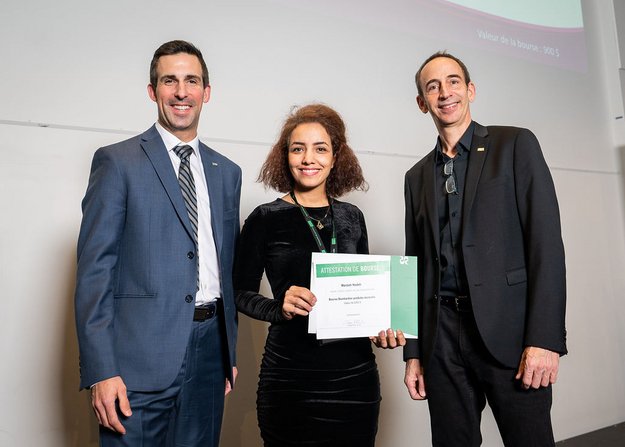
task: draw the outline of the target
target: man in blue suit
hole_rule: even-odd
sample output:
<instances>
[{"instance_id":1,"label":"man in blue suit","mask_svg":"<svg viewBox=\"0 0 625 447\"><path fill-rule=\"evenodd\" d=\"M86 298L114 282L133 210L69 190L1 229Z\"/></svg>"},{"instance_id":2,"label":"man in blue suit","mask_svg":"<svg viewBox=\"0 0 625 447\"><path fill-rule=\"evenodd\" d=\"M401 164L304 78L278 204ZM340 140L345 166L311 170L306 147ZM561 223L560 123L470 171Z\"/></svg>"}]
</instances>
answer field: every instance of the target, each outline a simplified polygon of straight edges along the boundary
<instances>
[{"instance_id":1,"label":"man in blue suit","mask_svg":"<svg viewBox=\"0 0 625 447\"><path fill-rule=\"evenodd\" d=\"M158 122L141 135L95 151L87 191L82 204L83 216L78 243L78 263L75 309L80 355L81 388L91 388L93 408L100 424L100 443L104 446L159 446L163 445L218 446L225 396L236 378L235 351L237 326L231 278L234 248L239 231L239 214L241 171L239 167L198 140L197 129L202 106L209 101L210 91L207 68L200 51L187 41L171 41L156 49L151 65L148 94L158 107ZM186 184L179 178L187 176Z\"/></svg>"}]
</instances>

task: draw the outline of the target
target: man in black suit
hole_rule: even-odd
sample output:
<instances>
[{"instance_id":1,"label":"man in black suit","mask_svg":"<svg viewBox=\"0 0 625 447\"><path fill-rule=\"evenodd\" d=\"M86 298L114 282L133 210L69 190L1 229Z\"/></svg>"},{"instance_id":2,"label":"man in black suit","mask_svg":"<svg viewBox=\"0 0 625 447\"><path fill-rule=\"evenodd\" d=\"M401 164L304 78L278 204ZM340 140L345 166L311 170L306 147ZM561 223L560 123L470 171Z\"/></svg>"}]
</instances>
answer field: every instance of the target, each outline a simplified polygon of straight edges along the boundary
<instances>
[{"instance_id":1,"label":"man in black suit","mask_svg":"<svg viewBox=\"0 0 625 447\"><path fill-rule=\"evenodd\" d=\"M405 383L412 398L418 401L427 397L430 412L433 444L437 446L476 446L481 444L480 419L487 400L492 409L505 445L546 446L554 444L550 415L552 385L557 379L559 357L567 352L565 340L565 265L558 206L553 182L536 137L527 129L498 126L485 127L471 120L470 105L475 96L475 87L464 64L449 53L439 52L428 58L416 73L417 103L422 112L431 114L439 135L435 148L406 173L405 183L406 225L406 255L419 256L419 340L409 340L403 352L406 363Z\"/></svg>"}]
</instances>

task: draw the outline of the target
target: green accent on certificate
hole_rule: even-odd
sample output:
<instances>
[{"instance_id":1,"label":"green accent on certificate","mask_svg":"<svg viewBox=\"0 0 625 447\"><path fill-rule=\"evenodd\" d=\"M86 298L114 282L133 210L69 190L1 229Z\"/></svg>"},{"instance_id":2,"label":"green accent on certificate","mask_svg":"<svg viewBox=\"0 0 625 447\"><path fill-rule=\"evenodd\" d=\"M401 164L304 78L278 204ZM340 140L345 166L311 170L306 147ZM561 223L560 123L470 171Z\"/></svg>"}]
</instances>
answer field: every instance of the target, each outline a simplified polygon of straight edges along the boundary
<instances>
[{"instance_id":1,"label":"green accent on certificate","mask_svg":"<svg viewBox=\"0 0 625 447\"><path fill-rule=\"evenodd\" d=\"M360 262L356 263L321 264L316 265L316 274L318 278L343 276L372 275L376 275L384 273L389 270L389 263L385 262Z\"/></svg>"},{"instance_id":2,"label":"green accent on certificate","mask_svg":"<svg viewBox=\"0 0 625 447\"><path fill-rule=\"evenodd\" d=\"M393 329L401 329L407 338L415 338L418 332L417 303L417 258L408 256L363 255L314 252L312 256L311 271L311 290L318 300L309 316L309 333L315 333L318 339L365 337L377 335L380 330Z\"/></svg>"}]
</instances>

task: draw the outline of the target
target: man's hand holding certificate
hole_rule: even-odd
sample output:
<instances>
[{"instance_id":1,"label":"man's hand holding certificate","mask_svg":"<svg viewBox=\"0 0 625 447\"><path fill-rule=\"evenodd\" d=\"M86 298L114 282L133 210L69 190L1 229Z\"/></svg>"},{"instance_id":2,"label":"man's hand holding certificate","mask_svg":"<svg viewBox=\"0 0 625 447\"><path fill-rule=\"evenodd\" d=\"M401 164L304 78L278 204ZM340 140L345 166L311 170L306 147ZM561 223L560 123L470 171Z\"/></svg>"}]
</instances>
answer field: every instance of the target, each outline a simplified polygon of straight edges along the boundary
<instances>
[{"instance_id":1,"label":"man's hand holding certificate","mask_svg":"<svg viewBox=\"0 0 625 447\"><path fill-rule=\"evenodd\" d=\"M316 333L317 339L361 337L377 336L381 328L390 328L402 330L406 338L417 338L417 257L396 256L313 253L311 268L311 290L317 300L309 318L309 333Z\"/></svg>"}]
</instances>

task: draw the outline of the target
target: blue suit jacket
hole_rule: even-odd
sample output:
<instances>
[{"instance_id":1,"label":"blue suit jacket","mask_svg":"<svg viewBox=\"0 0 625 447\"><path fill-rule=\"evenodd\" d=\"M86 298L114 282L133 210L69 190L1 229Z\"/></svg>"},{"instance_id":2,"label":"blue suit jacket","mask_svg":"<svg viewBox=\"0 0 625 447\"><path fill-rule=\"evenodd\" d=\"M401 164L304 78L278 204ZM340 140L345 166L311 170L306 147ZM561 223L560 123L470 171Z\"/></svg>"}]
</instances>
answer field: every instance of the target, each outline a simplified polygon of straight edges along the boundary
<instances>
[{"instance_id":1,"label":"blue suit jacket","mask_svg":"<svg viewBox=\"0 0 625 447\"><path fill-rule=\"evenodd\" d=\"M75 296L75 313L80 353L81 388L117 375L121 376L130 391L155 391L167 388L174 380L181 366L192 325L197 280L196 249L188 216L174 169L158 131L154 126L143 134L122 142L99 149L94 155L88 187L82 204L83 216L78 243L78 266ZM236 164L201 143L200 152L209 192L212 228L218 256L227 336L229 372L235 364L235 350L237 327L232 284L232 268L235 245L239 232L239 214L241 171Z\"/></svg>"}]
</instances>

